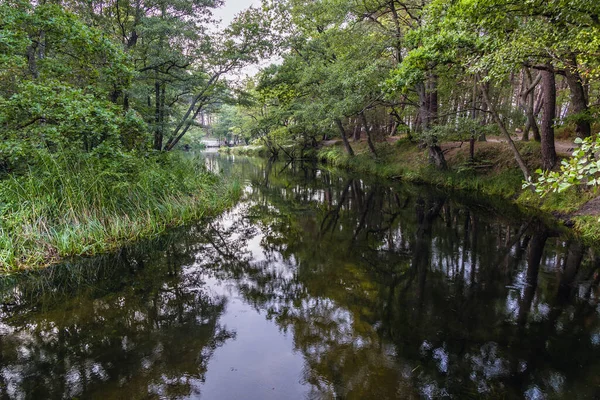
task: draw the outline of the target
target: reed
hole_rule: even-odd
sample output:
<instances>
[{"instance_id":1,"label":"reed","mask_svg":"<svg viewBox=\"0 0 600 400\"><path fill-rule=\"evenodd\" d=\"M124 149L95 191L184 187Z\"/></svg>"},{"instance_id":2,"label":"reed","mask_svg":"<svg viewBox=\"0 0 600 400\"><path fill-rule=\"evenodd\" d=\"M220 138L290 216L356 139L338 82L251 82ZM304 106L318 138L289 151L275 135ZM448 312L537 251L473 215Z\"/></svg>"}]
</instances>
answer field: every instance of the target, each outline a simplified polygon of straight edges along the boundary
<instances>
[{"instance_id":1,"label":"reed","mask_svg":"<svg viewBox=\"0 0 600 400\"><path fill-rule=\"evenodd\" d=\"M65 257L80 255L91 255L110 251L137 240L157 236L169 228L218 213L233 203L241 191L236 181L227 181L209 172L199 160L176 154L144 156L127 153L118 153L102 156L87 154L63 152L52 154L39 150L30 162L30 168L18 174L11 174L0 181L0 270L5 272L43 266L56 262Z\"/></svg>"}]
</instances>

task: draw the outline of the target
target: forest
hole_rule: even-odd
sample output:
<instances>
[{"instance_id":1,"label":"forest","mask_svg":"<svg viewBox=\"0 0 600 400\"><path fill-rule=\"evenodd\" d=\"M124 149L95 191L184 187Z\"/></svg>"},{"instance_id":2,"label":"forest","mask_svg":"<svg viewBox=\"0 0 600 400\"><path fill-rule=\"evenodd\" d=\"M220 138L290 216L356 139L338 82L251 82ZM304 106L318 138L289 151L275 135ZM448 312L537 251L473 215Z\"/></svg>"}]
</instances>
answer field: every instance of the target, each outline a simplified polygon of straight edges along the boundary
<instances>
[{"instance_id":1,"label":"forest","mask_svg":"<svg viewBox=\"0 0 600 400\"><path fill-rule=\"evenodd\" d=\"M600 3L594 0L401 0L267 0L238 14L226 28L215 23L214 10L228 5L220 0L59 0L50 1L2 0L0 6L0 269L5 271L48 265L68 256L97 254L139 239L156 236L168 229L224 210L241 195L236 177L215 175L182 149L196 148L207 133L231 144L247 144L231 151L256 152L271 158L319 159L334 165L400 179L422 181L498 195L563 214L573 212L595 197L600 180L600 134ZM592 239L600 237L600 225L596 213L574 220L580 231ZM244 74L248 67L259 68L256 74ZM206 125L204 115L211 115L212 125Z\"/></svg>"},{"instance_id":2,"label":"forest","mask_svg":"<svg viewBox=\"0 0 600 400\"><path fill-rule=\"evenodd\" d=\"M365 136L371 153L377 157L376 143L387 136L402 135L410 141L419 141L427 146L432 162L440 169L448 168L439 142L451 140L469 141L471 160L476 140L485 140L487 133L499 135L512 152L526 182L531 180L532 173L514 141L539 141L541 170L550 171L559 164L554 137L581 141L593 146L592 132L597 122L598 20L599 5L592 1L528 1L521 4L505 1L450 1L412 2L380 1L343 2L339 1L289 2L275 5L286 16L279 19L286 44L281 63L265 69L248 84L253 94L254 106L227 110L235 115L225 119L230 132L243 134L246 139L260 138L275 153L278 141L293 140L307 147L334 135L341 137L346 151L351 157L354 152L349 139ZM550 173L551 189L563 189L577 181L578 173L566 178ZM580 172L596 173L595 166ZM585 183L596 184L594 177Z\"/></svg>"}]
</instances>

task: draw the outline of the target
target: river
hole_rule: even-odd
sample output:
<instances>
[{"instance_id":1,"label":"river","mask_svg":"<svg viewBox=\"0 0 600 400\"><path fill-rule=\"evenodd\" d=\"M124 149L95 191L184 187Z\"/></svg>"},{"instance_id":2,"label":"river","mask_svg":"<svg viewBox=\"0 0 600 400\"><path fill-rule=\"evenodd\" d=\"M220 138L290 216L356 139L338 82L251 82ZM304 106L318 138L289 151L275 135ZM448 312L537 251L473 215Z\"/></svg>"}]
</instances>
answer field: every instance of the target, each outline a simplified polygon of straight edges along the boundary
<instances>
[{"instance_id":1,"label":"river","mask_svg":"<svg viewBox=\"0 0 600 400\"><path fill-rule=\"evenodd\" d=\"M0 397L20 399L71 398L125 399L180 398L223 399L559 399L586 399L600 396L600 252L585 246L560 229L509 206L460 194L450 194L431 188L370 179L301 163L288 164L207 154L205 163L214 172L239 176L245 195L235 207L217 218L175 230L158 239L122 249L118 254L70 261L45 270L4 277L0 281Z\"/></svg>"}]
</instances>

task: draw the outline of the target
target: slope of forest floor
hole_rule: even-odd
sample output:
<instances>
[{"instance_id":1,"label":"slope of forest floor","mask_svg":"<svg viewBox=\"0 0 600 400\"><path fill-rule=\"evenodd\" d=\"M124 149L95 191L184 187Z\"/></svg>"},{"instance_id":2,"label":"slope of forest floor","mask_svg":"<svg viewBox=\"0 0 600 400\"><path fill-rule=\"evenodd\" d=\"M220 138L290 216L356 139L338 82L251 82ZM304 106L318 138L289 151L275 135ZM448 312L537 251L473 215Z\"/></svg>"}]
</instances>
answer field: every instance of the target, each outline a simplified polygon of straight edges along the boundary
<instances>
[{"instance_id":1,"label":"slope of forest floor","mask_svg":"<svg viewBox=\"0 0 600 400\"><path fill-rule=\"evenodd\" d=\"M386 142L376 144L377 158L370 152L366 142L350 142L356 154L352 158L345 152L341 140L325 141L319 149L304 153L303 158L315 158L328 165L361 173L374 175L384 178L419 183L425 183L452 190L464 190L504 199L531 210L539 210L570 227L586 241L597 241L600 237L600 201L593 192L576 188L572 188L560 194L550 193L543 198L527 189L523 189L523 176L508 146L500 139L491 137L488 141L475 143L474 160L469 159L469 142L445 142L441 145L449 168L445 171L441 171L429 165L428 150L406 140L398 138L389 138ZM541 164L539 142L515 142L531 171L535 171ZM269 153L262 146L243 146L222 150L236 154L255 156L265 156ZM557 142L557 153L563 157L570 155L573 146L571 142Z\"/></svg>"}]
</instances>

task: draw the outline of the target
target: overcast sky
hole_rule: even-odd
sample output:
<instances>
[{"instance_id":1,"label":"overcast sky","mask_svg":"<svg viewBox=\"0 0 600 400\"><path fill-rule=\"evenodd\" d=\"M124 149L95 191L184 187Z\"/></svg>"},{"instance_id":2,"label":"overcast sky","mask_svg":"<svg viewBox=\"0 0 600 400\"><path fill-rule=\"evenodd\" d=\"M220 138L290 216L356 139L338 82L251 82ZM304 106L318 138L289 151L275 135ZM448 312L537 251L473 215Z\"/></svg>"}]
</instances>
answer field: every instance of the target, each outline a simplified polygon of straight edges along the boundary
<instances>
[{"instance_id":1,"label":"overcast sky","mask_svg":"<svg viewBox=\"0 0 600 400\"><path fill-rule=\"evenodd\" d=\"M231 22L235 15L253 5L259 6L260 2L259 0L225 0L224 6L214 11L215 17L222 20L223 26L226 26Z\"/></svg>"}]
</instances>

